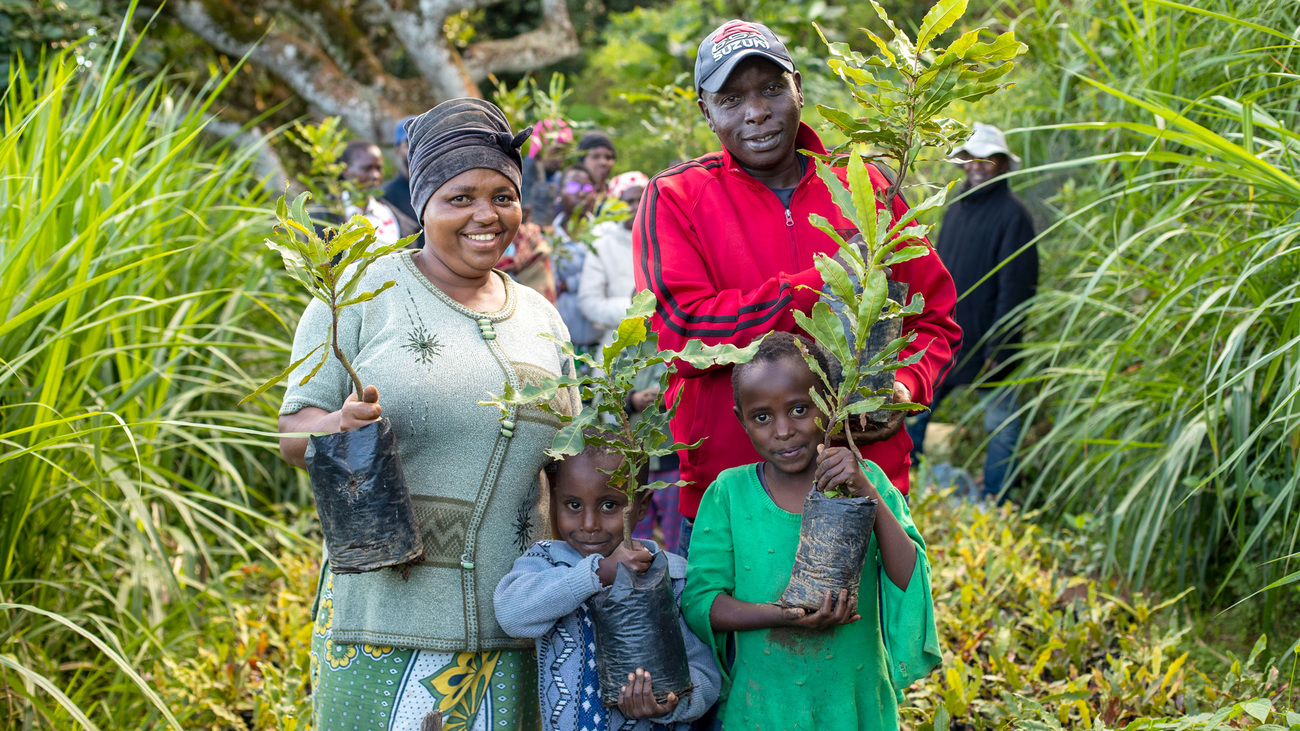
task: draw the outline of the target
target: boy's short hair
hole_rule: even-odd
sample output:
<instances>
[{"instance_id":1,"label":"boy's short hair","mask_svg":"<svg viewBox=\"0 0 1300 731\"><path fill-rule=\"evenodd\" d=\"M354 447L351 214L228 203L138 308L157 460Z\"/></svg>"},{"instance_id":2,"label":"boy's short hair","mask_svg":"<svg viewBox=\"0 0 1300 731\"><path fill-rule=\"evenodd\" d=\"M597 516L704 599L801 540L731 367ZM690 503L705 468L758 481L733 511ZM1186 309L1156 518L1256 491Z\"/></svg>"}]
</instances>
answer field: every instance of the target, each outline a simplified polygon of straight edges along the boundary
<instances>
[{"instance_id":1,"label":"boy's short hair","mask_svg":"<svg viewBox=\"0 0 1300 731\"><path fill-rule=\"evenodd\" d=\"M613 449L607 446L594 443L591 438L603 431L595 427L587 427L583 432L585 443L584 449L580 456L593 457L601 457L617 453ZM558 472L563 459L554 459L547 462L543 468L548 478L548 488L553 491L555 485L555 476ZM649 462L647 461L638 472L637 476L638 484L643 485L649 483ZM613 436L608 432L604 432L606 438Z\"/></svg>"},{"instance_id":2,"label":"boy's short hair","mask_svg":"<svg viewBox=\"0 0 1300 731\"><path fill-rule=\"evenodd\" d=\"M791 359L807 366L799 347L801 342L824 373L831 375L835 371L830 356L821 346L806 336L781 331L768 334L750 361L734 365L732 372L732 386L735 405L739 407L739 387L743 373L755 364L764 362L771 363ZM818 376L818 387L824 389L825 385Z\"/></svg>"},{"instance_id":3,"label":"boy's short hair","mask_svg":"<svg viewBox=\"0 0 1300 731\"><path fill-rule=\"evenodd\" d=\"M548 500L547 512L550 525L550 533L552 540L563 540L558 528L558 506L554 496L559 468L564 459L552 459L545 463L543 470L543 474L546 484L546 496ZM580 456L599 457L613 453L613 450L606 446L596 444L591 441L586 441L584 449ZM638 472L637 479L640 486L649 483L649 465L648 460ZM588 427L584 432L584 440L599 431L594 427ZM641 491L637 496L636 500L646 500L650 497L651 491Z\"/></svg>"}]
</instances>

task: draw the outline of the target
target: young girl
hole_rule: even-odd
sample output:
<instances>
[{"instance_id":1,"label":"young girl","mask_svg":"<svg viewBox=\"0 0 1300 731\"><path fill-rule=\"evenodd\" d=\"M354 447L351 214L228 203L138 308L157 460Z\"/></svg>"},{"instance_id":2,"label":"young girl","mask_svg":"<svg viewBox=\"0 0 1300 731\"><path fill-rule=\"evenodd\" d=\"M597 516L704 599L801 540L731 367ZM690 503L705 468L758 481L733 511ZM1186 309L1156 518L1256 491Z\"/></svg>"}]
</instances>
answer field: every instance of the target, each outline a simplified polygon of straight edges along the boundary
<instances>
[{"instance_id":1,"label":"young girl","mask_svg":"<svg viewBox=\"0 0 1300 731\"><path fill-rule=\"evenodd\" d=\"M930 592L930 572L924 542L912 522L905 500L876 464L857 461L846 447L821 448L824 432L816 423L822 416L808 394L819 382L800 354L796 337L787 333L769 334L751 362L734 368L735 412L764 462L725 470L705 493L692 535L687 586L682 602L688 625L712 645L727 678L720 714L723 729L899 729L896 701L902 689L928 673L940 660ZM815 483L820 486L845 485L856 496L870 496L879 502L858 602L827 593L819 610L811 613L774 605L788 583L798 543L803 502ZM825 354L813 342L803 341L826 373L831 371ZM734 657L727 638L734 638Z\"/></svg>"},{"instance_id":2,"label":"young girl","mask_svg":"<svg viewBox=\"0 0 1300 731\"><path fill-rule=\"evenodd\" d=\"M721 679L709 648L682 623L693 689L684 699L671 694L660 704L651 693L651 675L639 669L622 688L617 709L602 708L596 667L594 627L586 601L613 583L619 563L641 573L648 569L659 548L651 541L634 542L633 550L623 545L623 509L628 505L625 494L608 486L609 472L617 468L622 457L589 445L587 451L562 461L549 474L552 525L560 541L538 541L519 559L498 586L494 598L497 620L510 636L536 639L540 699L543 725L547 731L649 731L653 728L686 731L690 721L700 717L717 700ZM679 602L686 572L685 560L668 552L669 572ZM634 507L636 521L645 516L648 496L643 492Z\"/></svg>"}]
</instances>

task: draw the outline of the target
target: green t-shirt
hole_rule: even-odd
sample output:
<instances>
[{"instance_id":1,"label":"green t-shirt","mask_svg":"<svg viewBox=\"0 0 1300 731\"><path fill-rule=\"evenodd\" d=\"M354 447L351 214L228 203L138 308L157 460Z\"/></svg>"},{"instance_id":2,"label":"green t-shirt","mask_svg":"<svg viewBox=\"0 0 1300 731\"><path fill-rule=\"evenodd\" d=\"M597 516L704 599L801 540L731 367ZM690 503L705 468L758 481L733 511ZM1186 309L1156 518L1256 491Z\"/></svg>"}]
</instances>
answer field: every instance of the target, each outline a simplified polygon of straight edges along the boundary
<instances>
[{"instance_id":1,"label":"green t-shirt","mask_svg":"<svg viewBox=\"0 0 1300 731\"><path fill-rule=\"evenodd\" d=\"M924 542L913 523L905 501L877 465L867 462L867 475L917 547L917 561L906 591L901 590L884 574L875 537L871 541L860 587L859 621L829 630L782 628L735 633L735 659L728 669L725 655L726 635L713 632L708 613L718 594L725 593L745 602L774 603L788 583L798 545L801 516L778 507L760 484L756 470L761 464L726 469L705 492L692 533L686 588L681 601L686 621L696 634L712 644L724 673L723 731L743 729L896 730L899 726L897 703L902 689L924 676L941 661L930 591L930 570Z\"/></svg>"}]
</instances>

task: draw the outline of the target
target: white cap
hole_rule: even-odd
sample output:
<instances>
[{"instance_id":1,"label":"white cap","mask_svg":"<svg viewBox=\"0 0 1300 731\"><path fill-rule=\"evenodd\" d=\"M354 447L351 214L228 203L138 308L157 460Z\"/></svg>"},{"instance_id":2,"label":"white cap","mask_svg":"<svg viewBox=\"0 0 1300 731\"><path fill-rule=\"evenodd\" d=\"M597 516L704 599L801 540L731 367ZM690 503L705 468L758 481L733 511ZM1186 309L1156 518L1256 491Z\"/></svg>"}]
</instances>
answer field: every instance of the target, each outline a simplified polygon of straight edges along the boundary
<instances>
[{"instance_id":1,"label":"white cap","mask_svg":"<svg viewBox=\"0 0 1300 731\"><path fill-rule=\"evenodd\" d=\"M988 158L994 154L1001 153L1009 157L1011 170L1019 169L1022 159L1009 151L1002 131L996 127L978 122L974 122L974 132L964 145L953 151L953 156L965 152L974 158Z\"/></svg>"}]
</instances>

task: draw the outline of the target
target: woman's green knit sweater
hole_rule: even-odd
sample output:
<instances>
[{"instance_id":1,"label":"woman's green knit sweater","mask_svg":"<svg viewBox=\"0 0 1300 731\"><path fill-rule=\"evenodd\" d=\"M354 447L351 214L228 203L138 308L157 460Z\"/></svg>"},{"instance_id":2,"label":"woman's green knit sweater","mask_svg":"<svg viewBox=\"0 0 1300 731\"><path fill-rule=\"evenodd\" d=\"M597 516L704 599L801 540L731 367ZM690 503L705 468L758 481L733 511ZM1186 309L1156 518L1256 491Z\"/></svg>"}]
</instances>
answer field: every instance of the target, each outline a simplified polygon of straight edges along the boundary
<instances>
[{"instance_id":1,"label":"woman's green knit sweater","mask_svg":"<svg viewBox=\"0 0 1300 731\"><path fill-rule=\"evenodd\" d=\"M498 313L480 313L464 308L439 290L417 269L408 249L381 258L367 270L359 291L370 291L391 280L397 284L372 300L343 310L339 320L339 344L365 384L377 387L381 405L394 430L425 549L425 561L413 568L407 582L395 570L334 576L333 641L443 651L473 651L531 647L531 641L509 638L496 621L492 599L496 585L526 548L543 536L545 519L539 508L539 473L559 422L536 408L519 409L513 430L503 428L497 408L477 404L509 381L515 387L546 377L572 372L572 362L542 332L567 340L569 336L555 309L538 294L504 277L508 301ZM340 408L353 386L346 372L332 356L306 386L298 383L318 362L319 353L293 372L280 414L291 414L311 405L331 412ZM312 301L306 309L295 335L293 358L296 362L327 338L330 314L323 302ZM570 390L556 400L562 414L578 409L578 395Z\"/></svg>"}]
</instances>

